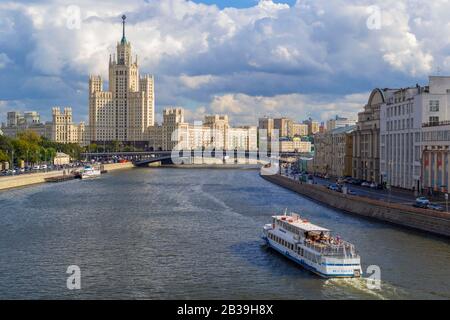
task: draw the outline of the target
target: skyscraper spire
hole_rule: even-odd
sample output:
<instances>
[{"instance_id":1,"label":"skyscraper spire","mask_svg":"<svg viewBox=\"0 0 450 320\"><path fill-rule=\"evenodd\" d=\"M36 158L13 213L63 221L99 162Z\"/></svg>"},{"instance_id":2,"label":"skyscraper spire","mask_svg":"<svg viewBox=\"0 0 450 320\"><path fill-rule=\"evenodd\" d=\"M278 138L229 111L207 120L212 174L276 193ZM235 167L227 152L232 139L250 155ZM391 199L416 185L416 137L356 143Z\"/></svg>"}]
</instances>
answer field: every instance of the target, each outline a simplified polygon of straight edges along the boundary
<instances>
[{"instance_id":1,"label":"skyscraper spire","mask_svg":"<svg viewBox=\"0 0 450 320\"><path fill-rule=\"evenodd\" d=\"M125 23L126 17L124 14L122 17L123 22L122 20L123 28L123 34L121 42L121 44L125 44L126 43L125 30Z\"/></svg>"}]
</instances>

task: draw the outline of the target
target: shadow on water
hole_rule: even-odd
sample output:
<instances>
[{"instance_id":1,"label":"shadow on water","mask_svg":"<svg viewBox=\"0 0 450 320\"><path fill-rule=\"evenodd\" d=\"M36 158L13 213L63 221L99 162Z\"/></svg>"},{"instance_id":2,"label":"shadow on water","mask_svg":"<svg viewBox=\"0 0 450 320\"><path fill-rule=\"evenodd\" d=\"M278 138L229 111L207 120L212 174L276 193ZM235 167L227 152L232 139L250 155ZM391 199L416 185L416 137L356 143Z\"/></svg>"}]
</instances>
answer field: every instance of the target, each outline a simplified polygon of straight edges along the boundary
<instances>
[{"instance_id":1,"label":"shadow on water","mask_svg":"<svg viewBox=\"0 0 450 320\"><path fill-rule=\"evenodd\" d=\"M244 260L249 264L253 266L268 272L272 275L279 276L286 276L290 277L292 276L310 279L323 279L316 275L298 265L298 264L287 258L266 245L262 240L254 240L256 241L242 242L230 246L232 253Z\"/></svg>"}]
</instances>

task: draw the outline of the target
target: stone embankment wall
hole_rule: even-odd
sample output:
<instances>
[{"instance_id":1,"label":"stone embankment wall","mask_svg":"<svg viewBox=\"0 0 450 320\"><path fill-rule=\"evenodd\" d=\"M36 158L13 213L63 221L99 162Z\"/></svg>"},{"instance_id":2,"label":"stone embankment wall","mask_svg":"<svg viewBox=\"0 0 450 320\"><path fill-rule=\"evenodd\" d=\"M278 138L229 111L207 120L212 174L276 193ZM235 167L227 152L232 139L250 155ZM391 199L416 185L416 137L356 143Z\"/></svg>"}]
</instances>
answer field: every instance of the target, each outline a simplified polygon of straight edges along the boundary
<instances>
[{"instance_id":1,"label":"stone embankment wall","mask_svg":"<svg viewBox=\"0 0 450 320\"><path fill-rule=\"evenodd\" d=\"M0 190L3 190L13 188L21 187L45 182L46 178L54 177L63 175L63 171L50 171L52 172L35 173L19 175L12 176L0 177Z\"/></svg>"},{"instance_id":2,"label":"stone embankment wall","mask_svg":"<svg viewBox=\"0 0 450 320\"><path fill-rule=\"evenodd\" d=\"M42 183L44 183L46 178L61 176L65 173L62 169L59 171L53 171L47 172L26 174L11 176L0 177L0 191L3 190L31 185ZM103 166L104 170L111 171L122 169L129 169L135 167L131 162L127 162L123 163L105 164ZM66 170L66 174L69 174L69 170Z\"/></svg>"},{"instance_id":3,"label":"stone embankment wall","mask_svg":"<svg viewBox=\"0 0 450 320\"><path fill-rule=\"evenodd\" d=\"M127 162L125 163L120 163L104 164L103 167L104 170L111 171L125 169L129 169L134 167L133 163L131 162Z\"/></svg>"},{"instance_id":4,"label":"stone embankment wall","mask_svg":"<svg viewBox=\"0 0 450 320\"><path fill-rule=\"evenodd\" d=\"M379 220L428 232L443 236L450 237L450 215L445 212L440 212L415 208L411 206L380 201L363 197L348 195L329 190L323 186L303 183L278 175L261 175L261 177L271 182L291 190L316 201L337 209L350 213Z\"/></svg>"}]
</instances>

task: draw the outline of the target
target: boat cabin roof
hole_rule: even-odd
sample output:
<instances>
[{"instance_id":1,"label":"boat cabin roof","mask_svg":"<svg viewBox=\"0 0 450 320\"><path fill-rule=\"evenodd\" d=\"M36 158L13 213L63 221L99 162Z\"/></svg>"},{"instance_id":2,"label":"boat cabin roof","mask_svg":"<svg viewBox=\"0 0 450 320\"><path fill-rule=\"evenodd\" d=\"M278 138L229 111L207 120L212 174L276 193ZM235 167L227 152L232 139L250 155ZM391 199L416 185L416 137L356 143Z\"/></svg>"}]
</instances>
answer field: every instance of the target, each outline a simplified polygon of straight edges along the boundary
<instances>
[{"instance_id":1,"label":"boat cabin roof","mask_svg":"<svg viewBox=\"0 0 450 320\"><path fill-rule=\"evenodd\" d=\"M273 216L274 219L288 223L288 224L307 232L315 231L320 232L330 232L330 230L313 224L308 221L308 220L300 218L300 216L296 214L291 214L293 215L285 215Z\"/></svg>"}]
</instances>

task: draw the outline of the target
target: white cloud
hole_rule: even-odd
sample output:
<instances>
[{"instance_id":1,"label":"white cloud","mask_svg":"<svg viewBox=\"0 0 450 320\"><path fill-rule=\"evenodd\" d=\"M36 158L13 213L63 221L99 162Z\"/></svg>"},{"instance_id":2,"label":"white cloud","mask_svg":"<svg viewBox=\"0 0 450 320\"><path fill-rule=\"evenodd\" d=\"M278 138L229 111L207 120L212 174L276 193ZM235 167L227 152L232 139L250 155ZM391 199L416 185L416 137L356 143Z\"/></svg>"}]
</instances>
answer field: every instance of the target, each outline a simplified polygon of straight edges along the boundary
<instances>
[{"instance_id":1,"label":"white cloud","mask_svg":"<svg viewBox=\"0 0 450 320\"><path fill-rule=\"evenodd\" d=\"M4 53L0 53L0 69L4 68L6 65L12 63L12 60Z\"/></svg>"},{"instance_id":2,"label":"white cloud","mask_svg":"<svg viewBox=\"0 0 450 320\"><path fill-rule=\"evenodd\" d=\"M295 94L277 95L272 97L258 96L251 96L243 94L228 94L220 96L215 96L209 105L208 109L209 113L229 114L233 122L237 124L255 123L256 119L264 116L277 117L287 116L297 121L300 121L309 117L323 121L327 120L338 114L347 117L354 118L357 113L367 101L370 92L361 93L341 96L330 95L318 96Z\"/></svg>"},{"instance_id":3,"label":"white cloud","mask_svg":"<svg viewBox=\"0 0 450 320\"><path fill-rule=\"evenodd\" d=\"M215 77L211 75L186 76L188 75L184 74L180 75L180 80L182 84L191 89L197 89L206 84L211 83L214 81Z\"/></svg>"},{"instance_id":4,"label":"white cloud","mask_svg":"<svg viewBox=\"0 0 450 320\"><path fill-rule=\"evenodd\" d=\"M231 112L236 119L240 113L246 120L265 112L288 112L296 118L311 115L321 118L331 115L358 111L362 106L350 101L352 94L371 91L373 87L405 86L421 82L439 66L442 73L450 74L450 44L445 40L450 38L450 0L435 0L424 6L420 0L299 0L295 6L276 4L269 0L261 1L250 8L241 9L233 8L220 9L216 6L205 5L183 0L77 1L81 16L80 28L70 28L67 21L71 19L66 0L45 0L20 4L12 1L0 3L0 68L17 67L11 77L19 77L1 92L2 96L13 89L29 100L39 100L47 89L47 99L53 94L51 86L40 85L37 90L31 90L28 79L42 79L46 77L64 91L68 105L73 104L76 112L86 114L87 86L80 86L79 82L86 81L88 74L100 74L107 80L108 59L121 35L120 15L127 14L127 38L132 44L134 54L138 54L142 73L147 72L157 75L156 92L158 112L167 104L181 105L188 101L190 112L202 112L201 106L207 106L206 111ZM368 6L380 7L381 23L379 31L367 29ZM319 105L322 111L318 112L309 103ZM80 97L80 89L86 97L84 101Z\"/></svg>"}]
</instances>

